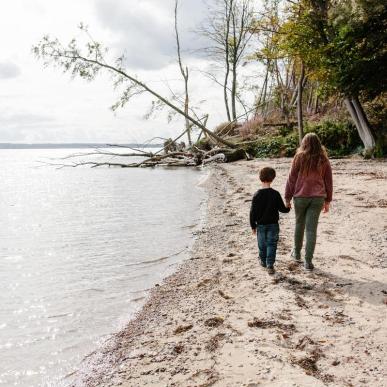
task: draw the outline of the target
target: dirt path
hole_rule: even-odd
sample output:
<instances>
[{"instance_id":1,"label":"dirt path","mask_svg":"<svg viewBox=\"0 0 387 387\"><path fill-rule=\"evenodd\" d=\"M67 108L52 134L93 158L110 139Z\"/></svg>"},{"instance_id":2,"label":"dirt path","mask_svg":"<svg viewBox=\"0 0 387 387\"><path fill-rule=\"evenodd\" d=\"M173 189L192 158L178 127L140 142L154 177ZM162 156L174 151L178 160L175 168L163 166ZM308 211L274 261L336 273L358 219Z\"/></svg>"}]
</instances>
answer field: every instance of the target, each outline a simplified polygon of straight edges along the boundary
<instances>
[{"instance_id":1,"label":"dirt path","mask_svg":"<svg viewBox=\"0 0 387 387\"><path fill-rule=\"evenodd\" d=\"M334 171L334 202L330 213L321 217L315 260L316 271L305 273L301 266L291 261L288 255L291 248L294 212L281 217L281 234L276 275L272 278L258 265L256 243L248 227L248 215L251 197L258 187L257 174L259 167L270 164L277 169L277 178L273 186L282 193L290 162L287 158L273 161L242 162L214 167L207 185L210 193L207 224L199 234L191 259L181 269L153 291L144 309L128 327L107 344L102 352L91 357L83 374L76 385L99 386L254 386L385 386L387 382L386 368L387 332L387 162L337 160L332 162Z\"/></svg>"}]
</instances>

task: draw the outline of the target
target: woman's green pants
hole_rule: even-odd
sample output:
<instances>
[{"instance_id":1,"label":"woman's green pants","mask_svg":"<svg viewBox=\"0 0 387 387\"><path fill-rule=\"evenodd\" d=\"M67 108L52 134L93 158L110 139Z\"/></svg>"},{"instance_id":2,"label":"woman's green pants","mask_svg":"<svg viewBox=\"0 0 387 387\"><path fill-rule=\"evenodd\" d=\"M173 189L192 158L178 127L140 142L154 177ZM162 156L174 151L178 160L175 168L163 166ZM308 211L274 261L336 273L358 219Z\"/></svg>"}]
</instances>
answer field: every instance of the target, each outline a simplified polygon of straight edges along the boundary
<instances>
[{"instance_id":1,"label":"woman's green pants","mask_svg":"<svg viewBox=\"0 0 387 387\"><path fill-rule=\"evenodd\" d=\"M317 236L317 229L319 217L324 204L324 197L296 197L294 200L294 205L296 220L294 239L294 249L293 254L295 259L301 259L301 251L303 243L304 231L306 234L305 257L305 262L312 262Z\"/></svg>"}]
</instances>

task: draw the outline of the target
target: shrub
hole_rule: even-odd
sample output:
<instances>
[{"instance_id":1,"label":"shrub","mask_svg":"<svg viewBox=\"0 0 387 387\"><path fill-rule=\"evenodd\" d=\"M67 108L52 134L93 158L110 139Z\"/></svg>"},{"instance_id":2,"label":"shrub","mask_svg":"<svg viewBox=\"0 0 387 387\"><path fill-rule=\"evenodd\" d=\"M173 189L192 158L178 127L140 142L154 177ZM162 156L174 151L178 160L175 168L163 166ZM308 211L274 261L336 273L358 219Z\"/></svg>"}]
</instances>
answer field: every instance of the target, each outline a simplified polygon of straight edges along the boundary
<instances>
[{"instance_id":1,"label":"shrub","mask_svg":"<svg viewBox=\"0 0 387 387\"><path fill-rule=\"evenodd\" d=\"M347 121L331 121L327 120L316 124L306 124L305 129L305 133L313 132L317 134L326 148L330 156L344 156L358 151L362 144L359 137L356 129L353 124ZM259 157L293 157L297 149L299 142L297 129L290 130L286 128L280 128L281 135L264 137L256 141L253 146L254 150L252 153Z\"/></svg>"},{"instance_id":2,"label":"shrub","mask_svg":"<svg viewBox=\"0 0 387 387\"><path fill-rule=\"evenodd\" d=\"M297 149L299 144L298 133L297 133L293 131L293 132L284 137L283 150L283 157L293 157Z\"/></svg>"},{"instance_id":3,"label":"shrub","mask_svg":"<svg viewBox=\"0 0 387 387\"><path fill-rule=\"evenodd\" d=\"M341 156L348 155L355 152L362 144L355 126L349 121L336 121L326 120L312 125L307 123L305 133L314 132L318 135L323 145L327 148L329 155L334 156Z\"/></svg>"},{"instance_id":4,"label":"shrub","mask_svg":"<svg viewBox=\"0 0 387 387\"><path fill-rule=\"evenodd\" d=\"M256 147L255 156L259 158L268 157L280 157L284 142L284 138L279 136L274 136L276 137L269 137L263 138L257 141L255 145L256 145Z\"/></svg>"},{"instance_id":5,"label":"shrub","mask_svg":"<svg viewBox=\"0 0 387 387\"><path fill-rule=\"evenodd\" d=\"M294 128L291 126L282 126L278 128L279 134L284 137L294 132Z\"/></svg>"}]
</instances>

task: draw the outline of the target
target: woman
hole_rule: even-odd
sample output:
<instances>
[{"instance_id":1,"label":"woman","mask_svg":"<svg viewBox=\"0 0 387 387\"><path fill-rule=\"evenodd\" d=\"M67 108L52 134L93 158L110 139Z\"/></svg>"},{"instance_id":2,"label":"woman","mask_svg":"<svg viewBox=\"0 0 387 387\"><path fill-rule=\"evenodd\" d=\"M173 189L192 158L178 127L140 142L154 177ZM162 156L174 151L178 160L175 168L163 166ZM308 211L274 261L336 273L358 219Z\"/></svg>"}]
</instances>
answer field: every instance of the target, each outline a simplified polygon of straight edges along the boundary
<instances>
[{"instance_id":1,"label":"woman","mask_svg":"<svg viewBox=\"0 0 387 387\"><path fill-rule=\"evenodd\" d=\"M313 133L309 133L304 138L294 157L286 185L285 196L286 204L289 205L293 197L296 220L296 224L294 236L294 247L292 253L292 257L299 262L301 261L301 251L303 242L304 232L306 230L305 262L304 265L305 269L311 271L314 267L312 263L316 240L317 226L321 210L328 213L332 196L332 172L329 160L325 149L322 145L317 135Z\"/></svg>"}]
</instances>

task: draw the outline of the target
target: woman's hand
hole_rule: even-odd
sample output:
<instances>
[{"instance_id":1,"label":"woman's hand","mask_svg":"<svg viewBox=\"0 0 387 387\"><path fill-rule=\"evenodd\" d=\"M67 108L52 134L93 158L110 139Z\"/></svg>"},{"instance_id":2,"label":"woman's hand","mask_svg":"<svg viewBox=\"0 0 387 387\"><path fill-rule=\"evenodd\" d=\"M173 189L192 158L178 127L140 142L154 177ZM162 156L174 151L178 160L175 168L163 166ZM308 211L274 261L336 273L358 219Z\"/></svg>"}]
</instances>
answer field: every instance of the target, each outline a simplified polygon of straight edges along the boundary
<instances>
[{"instance_id":1,"label":"woman's hand","mask_svg":"<svg viewBox=\"0 0 387 387\"><path fill-rule=\"evenodd\" d=\"M257 230L256 229L252 229L252 235L256 235Z\"/></svg>"},{"instance_id":2,"label":"woman's hand","mask_svg":"<svg viewBox=\"0 0 387 387\"><path fill-rule=\"evenodd\" d=\"M330 202L324 202L323 209L323 213L328 213L330 208Z\"/></svg>"},{"instance_id":3,"label":"woman's hand","mask_svg":"<svg viewBox=\"0 0 387 387\"><path fill-rule=\"evenodd\" d=\"M291 201L290 200L286 200L286 204L285 202L287 208L291 208L290 209L292 208L291 203Z\"/></svg>"}]
</instances>

